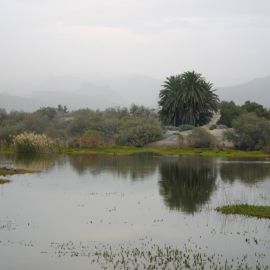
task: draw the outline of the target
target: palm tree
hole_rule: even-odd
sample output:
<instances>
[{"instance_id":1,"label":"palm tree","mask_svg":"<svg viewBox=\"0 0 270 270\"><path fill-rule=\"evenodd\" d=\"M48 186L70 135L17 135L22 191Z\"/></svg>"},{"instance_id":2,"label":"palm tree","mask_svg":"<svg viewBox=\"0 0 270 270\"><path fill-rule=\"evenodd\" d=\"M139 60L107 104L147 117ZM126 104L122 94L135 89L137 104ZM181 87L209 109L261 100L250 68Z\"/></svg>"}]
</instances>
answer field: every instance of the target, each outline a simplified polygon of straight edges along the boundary
<instances>
[{"instance_id":1,"label":"palm tree","mask_svg":"<svg viewBox=\"0 0 270 270\"><path fill-rule=\"evenodd\" d=\"M210 120L213 112L217 111L219 102L219 99L212 88L212 84L204 79L201 74L191 71L193 72L186 72L180 75L172 76L166 78L159 96L160 97L159 104L161 108L159 113L163 122L169 124L176 126L183 124L190 124L196 126L205 124Z\"/></svg>"}]
</instances>

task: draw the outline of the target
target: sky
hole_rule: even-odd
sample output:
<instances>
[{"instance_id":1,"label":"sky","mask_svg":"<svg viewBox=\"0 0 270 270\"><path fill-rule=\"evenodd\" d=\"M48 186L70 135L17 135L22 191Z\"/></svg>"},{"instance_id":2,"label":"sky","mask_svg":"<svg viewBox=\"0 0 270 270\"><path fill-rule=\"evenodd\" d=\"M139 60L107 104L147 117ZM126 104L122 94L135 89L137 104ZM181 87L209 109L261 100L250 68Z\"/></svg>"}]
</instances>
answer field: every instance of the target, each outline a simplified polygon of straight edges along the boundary
<instances>
[{"instance_id":1,"label":"sky","mask_svg":"<svg viewBox=\"0 0 270 270\"><path fill-rule=\"evenodd\" d=\"M189 70L194 70L201 73L216 85L222 86L240 83L259 77L270 75L270 0L264 0L105 0L0 0L0 85L15 83L37 82L51 76L61 76L66 75L86 77L95 74L107 76L122 75L142 75L160 79Z\"/></svg>"}]
</instances>

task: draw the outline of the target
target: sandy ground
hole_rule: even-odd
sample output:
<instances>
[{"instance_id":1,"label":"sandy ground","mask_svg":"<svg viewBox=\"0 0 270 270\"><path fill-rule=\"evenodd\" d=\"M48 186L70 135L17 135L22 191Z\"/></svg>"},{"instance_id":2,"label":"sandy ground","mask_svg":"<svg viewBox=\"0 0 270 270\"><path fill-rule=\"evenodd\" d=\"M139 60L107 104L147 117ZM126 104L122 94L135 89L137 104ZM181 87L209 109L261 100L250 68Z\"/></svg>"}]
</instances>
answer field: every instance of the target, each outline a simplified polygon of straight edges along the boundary
<instances>
[{"instance_id":1,"label":"sandy ground","mask_svg":"<svg viewBox=\"0 0 270 270\"><path fill-rule=\"evenodd\" d=\"M181 132L173 131L166 131L166 134L165 134L163 139L149 144L146 146L153 147L179 147L178 133L179 134L181 134L185 140L191 132L192 131L185 131ZM201 127L205 129L215 137L217 142L217 146L224 147L233 147L233 144L223 139L223 135L225 131L230 130L228 129L219 129L209 130L209 127L215 124L216 124L220 117L220 115L219 114L215 114L212 119L207 125Z\"/></svg>"}]
</instances>

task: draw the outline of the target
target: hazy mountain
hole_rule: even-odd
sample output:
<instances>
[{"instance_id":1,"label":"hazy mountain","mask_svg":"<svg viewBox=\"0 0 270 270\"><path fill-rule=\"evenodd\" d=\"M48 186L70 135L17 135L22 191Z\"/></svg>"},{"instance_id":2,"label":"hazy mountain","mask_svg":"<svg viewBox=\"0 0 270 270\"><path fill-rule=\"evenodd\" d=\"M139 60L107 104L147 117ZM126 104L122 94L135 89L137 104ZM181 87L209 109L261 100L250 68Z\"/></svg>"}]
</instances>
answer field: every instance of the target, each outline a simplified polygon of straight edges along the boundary
<instances>
[{"instance_id":1,"label":"hazy mountain","mask_svg":"<svg viewBox=\"0 0 270 270\"><path fill-rule=\"evenodd\" d=\"M0 107L10 110L17 110L32 111L37 109L42 106L56 106L59 104L65 105L71 110L82 108L101 109L118 106L129 106L133 103L155 108L157 105L159 92L162 84L162 80L152 78L145 76L127 76L106 78L90 76L85 79L77 77L67 76L55 76L50 78L39 84L15 86L24 93L28 93L28 97L12 96L5 94L0 94ZM270 107L270 76L263 78L259 78L243 84L227 87L218 88L217 92L222 100L233 100L237 103L242 103L247 100L254 100L266 106Z\"/></svg>"},{"instance_id":2,"label":"hazy mountain","mask_svg":"<svg viewBox=\"0 0 270 270\"><path fill-rule=\"evenodd\" d=\"M233 100L237 103L241 104L248 100L255 101L265 106L270 107L270 76L269 76L261 78L257 78L253 80L246 83L228 87L223 87L219 88L217 93L218 93L222 101L223 100Z\"/></svg>"},{"instance_id":3,"label":"hazy mountain","mask_svg":"<svg viewBox=\"0 0 270 270\"><path fill-rule=\"evenodd\" d=\"M107 82L118 94L122 96L126 99L129 104L135 103L136 104L140 104L151 107L157 107L159 92L161 88L162 80L156 79L151 77L143 76L130 76L128 77L120 78L111 80Z\"/></svg>"},{"instance_id":4,"label":"hazy mountain","mask_svg":"<svg viewBox=\"0 0 270 270\"><path fill-rule=\"evenodd\" d=\"M8 111L15 110L19 111L21 110L27 112L31 112L35 110L36 110L42 106L43 106L43 103L40 101L30 98L21 97L17 96L12 96L5 94L0 94L0 108L3 108L7 110Z\"/></svg>"},{"instance_id":5,"label":"hazy mountain","mask_svg":"<svg viewBox=\"0 0 270 270\"><path fill-rule=\"evenodd\" d=\"M17 88L23 92L28 94L28 98L23 98L19 96L11 96L4 94L0 94L0 107L4 108L9 111L12 110L18 110L31 111L35 110L41 106L56 106L59 104L66 105L69 109L73 110L81 108L102 109L118 106L129 106L133 103L140 104L151 107L157 107L158 95L160 88L161 81L150 77L142 76L130 76L107 78L98 77L98 78L91 77L87 79L69 76L55 76L49 78L40 84L30 85L13 86L11 89L13 90Z\"/></svg>"}]
</instances>

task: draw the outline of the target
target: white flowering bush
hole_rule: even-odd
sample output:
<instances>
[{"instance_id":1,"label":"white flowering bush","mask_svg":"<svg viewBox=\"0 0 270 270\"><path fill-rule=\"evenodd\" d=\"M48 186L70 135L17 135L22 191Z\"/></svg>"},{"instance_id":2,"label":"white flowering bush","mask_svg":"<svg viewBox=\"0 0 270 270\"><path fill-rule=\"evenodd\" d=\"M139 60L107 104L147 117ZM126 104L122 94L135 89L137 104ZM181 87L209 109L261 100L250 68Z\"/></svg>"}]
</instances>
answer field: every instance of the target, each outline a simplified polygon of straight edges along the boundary
<instances>
[{"instance_id":1,"label":"white flowering bush","mask_svg":"<svg viewBox=\"0 0 270 270\"><path fill-rule=\"evenodd\" d=\"M20 134L13 137L12 139L15 151L21 153L44 153L55 152L56 150L56 146L55 142L46 135L44 134L38 134L26 132Z\"/></svg>"}]
</instances>

